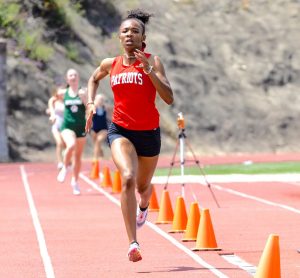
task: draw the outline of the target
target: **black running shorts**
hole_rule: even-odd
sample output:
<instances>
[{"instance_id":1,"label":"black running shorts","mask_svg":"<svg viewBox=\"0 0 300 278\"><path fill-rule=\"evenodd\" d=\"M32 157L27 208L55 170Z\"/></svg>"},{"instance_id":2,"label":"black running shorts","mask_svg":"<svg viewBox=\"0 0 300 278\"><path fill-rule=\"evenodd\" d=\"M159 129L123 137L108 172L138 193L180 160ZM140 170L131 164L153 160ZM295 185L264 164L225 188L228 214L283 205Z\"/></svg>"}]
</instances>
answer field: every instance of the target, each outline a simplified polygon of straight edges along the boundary
<instances>
[{"instance_id":1,"label":"black running shorts","mask_svg":"<svg viewBox=\"0 0 300 278\"><path fill-rule=\"evenodd\" d=\"M114 123L111 123L108 129L108 142L111 147L112 141L118 138L123 137L127 138L134 146L136 150L138 156L151 157L158 155L160 152L161 144L160 129L159 127L155 129L151 130L129 130L118 125Z\"/></svg>"}]
</instances>

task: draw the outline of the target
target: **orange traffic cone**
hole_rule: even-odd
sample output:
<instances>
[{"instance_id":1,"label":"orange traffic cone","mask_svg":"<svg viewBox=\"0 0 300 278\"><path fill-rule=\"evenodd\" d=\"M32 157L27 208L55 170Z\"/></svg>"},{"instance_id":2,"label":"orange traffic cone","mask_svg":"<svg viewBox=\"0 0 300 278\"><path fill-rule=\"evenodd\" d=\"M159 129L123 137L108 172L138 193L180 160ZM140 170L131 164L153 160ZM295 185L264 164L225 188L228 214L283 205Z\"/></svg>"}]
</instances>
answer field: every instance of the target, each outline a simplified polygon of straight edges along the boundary
<instances>
[{"instance_id":1,"label":"orange traffic cone","mask_svg":"<svg viewBox=\"0 0 300 278\"><path fill-rule=\"evenodd\" d=\"M157 221L154 223L159 224L165 224L172 223L174 215L173 212L172 205L170 199L169 193L167 190L163 190L162 195L162 197L160 203L160 208Z\"/></svg>"},{"instance_id":2,"label":"orange traffic cone","mask_svg":"<svg viewBox=\"0 0 300 278\"><path fill-rule=\"evenodd\" d=\"M90 178L93 179L99 179L99 161L97 160L93 160L92 165L92 169L90 174Z\"/></svg>"},{"instance_id":3,"label":"orange traffic cone","mask_svg":"<svg viewBox=\"0 0 300 278\"><path fill-rule=\"evenodd\" d=\"M114 174L112 188L112 193L120 193L121 191L121 176L119 170L116 170Z\"/></svg>"},{"instance_id":4,"label":"orange traffic cone","mask_svg":"<svg viewBox=\"0 0 300 278\"><path fill-rule=\"evenodd\" d=\"M169 231L170 233L183 232L185 231L187 223L187 215L186 208L185 204L184 199L182 196L178 196L177 199L176 203L175 212L173 220L172 229L173 230Z\"/></svg>"},{"instance_id":5,"label":"orange traffic cone","mask_svg":"<svg viewBox=\"0 0 300 278\"><path fill-rule=\"evenodd\" d=\"M201 213L201 217L198 230L196 243L196 247L192 249L193 251L208 250L216 250L214 251L221 250L221 249L217 247L214 231L210 216L209 209L203 209L203 212Z\"/></svg>"},{"instance_id":6,"label":"orange traffic cone","mask_svg":"<svg viewBox=\"0 0 300 278\"><path fill-rule=\"evenodd\" d=\"M112 187L112 184L110 172L109 168L106 165L103 169L103 177L102 186L105 187Z\"/></svg>"},{"instance_id":7,"label":"orange traffic cone","mask_svg":"<svg viewBox=\"0 0 300 278\"><path fill-rule=\"evenodd\" d=\"M159 211L159 207L156 194L155 187L156 186L152 185L152 192L151 197L149 203L149 211L151 212L155 211Z\"/></svg>"},{"instance_id":8,"label":"orange traffic cone","mask_svg":"<svg viewBox=\"0 0 300 278\"><path fill-rule=\"evenodd\" d=\"M183 242L190 241L195 241L197 240L197 236L200 219L200 212L199 207L197 202L193 202L190 207L190 210L187 223L186 230L183 238L182 239Z\"/></svg>"},{"instance_id":9,"label":"orange traffic cone","mask_svg":"<svg viewBox=\"0 0 300 278\"><path fill-rule=\"evenodd\" d=\"M281 278L280 259L279 237L280 236L273 234L271 234L268 239L265 247L260 259L256 274L255 273L255 278Z\"/></svg>"}]
</instances>

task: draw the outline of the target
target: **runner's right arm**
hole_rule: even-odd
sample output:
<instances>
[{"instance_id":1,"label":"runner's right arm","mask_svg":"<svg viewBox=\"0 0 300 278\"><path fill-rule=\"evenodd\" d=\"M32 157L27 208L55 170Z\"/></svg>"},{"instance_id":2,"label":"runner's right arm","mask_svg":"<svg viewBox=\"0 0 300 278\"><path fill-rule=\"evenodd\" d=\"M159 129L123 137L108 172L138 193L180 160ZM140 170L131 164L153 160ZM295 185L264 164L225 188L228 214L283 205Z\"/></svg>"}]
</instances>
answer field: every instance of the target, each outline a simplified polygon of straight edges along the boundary
<instances>
[{"instance_id":1,"label":"runner's right arm","mask_svg":"<svg viewBox=\"0 0 300 278\"><path fill-rule=\"evenodd\" d=\"M93 114L97 113L96 112L96 108L94 104L94 100L95 98L96 92L99 86L99 81L109 74L114 58L106 58L101 62L100 66L96 68L96 69L89 79L87 88L88 90L87 111L86 124L85 129L88 133L92 125Z\"/></svg>"}]
</instances>

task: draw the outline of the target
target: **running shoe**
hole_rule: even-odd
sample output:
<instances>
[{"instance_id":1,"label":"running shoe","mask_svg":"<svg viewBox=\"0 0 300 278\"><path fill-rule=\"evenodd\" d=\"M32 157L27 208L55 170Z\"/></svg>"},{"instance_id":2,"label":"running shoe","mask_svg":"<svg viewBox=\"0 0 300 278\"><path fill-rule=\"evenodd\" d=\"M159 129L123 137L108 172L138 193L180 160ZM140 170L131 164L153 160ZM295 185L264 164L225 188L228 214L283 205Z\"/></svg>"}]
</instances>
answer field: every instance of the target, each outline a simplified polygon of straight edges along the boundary
<instances>
[{"instance_id":1,"label":"running shoe","mask_svg":"<svg viewBox=\"0 0 300 278\"><path fill-rule=\"evenodd\" d=\"M78 181L76 181L72 179L71 184L71 186L73 190L73 195L79 195L81 194L79 186L77 182Z\"/></svg>"},{"instance_id":2,"label":"running shoe","mask_svg":"<svg viewBox=\"0 0 300 278\"><path fill-rule=\"evenodd\" d=\"M129 261L136 262L140 261L141 260L142 260L141 252L140 249L139 244L135 241L131 243L129 247L128 254L127 253L129 260Z\"/></svg>"},{"instance_id":3,"label":"running shoe","mask_svg":"<svg viewBox=\"0 0 300 278\"><path fill-rule=\"evenodd\" d=\"M148 206L145 210L141 210L140 206L138 204L137 208L136 223L137 228L141 228L145 223L147 218L148 212Z\"/></svg>"},{"instance_id":4,"label":"running shoe","mask_svg":"<svg viewBox=\"0 0 300 278\"><path fill-rule=\"evenodd\" d=\"M59 162L57 165L57 169L60 170L62 169L64 165L63 162Z\"/></svg>"},{"instance_id":5,"label":"running shoe","mask_svg":"<svg viewBox=\"0 0 300 278\"><path fill-rule=\"evenodd\" d=\"M60 170L57 177L57 181L60 182L64 182L67 174L68 169L64 166L60 169Z\"/></svg>"}]
</instances>

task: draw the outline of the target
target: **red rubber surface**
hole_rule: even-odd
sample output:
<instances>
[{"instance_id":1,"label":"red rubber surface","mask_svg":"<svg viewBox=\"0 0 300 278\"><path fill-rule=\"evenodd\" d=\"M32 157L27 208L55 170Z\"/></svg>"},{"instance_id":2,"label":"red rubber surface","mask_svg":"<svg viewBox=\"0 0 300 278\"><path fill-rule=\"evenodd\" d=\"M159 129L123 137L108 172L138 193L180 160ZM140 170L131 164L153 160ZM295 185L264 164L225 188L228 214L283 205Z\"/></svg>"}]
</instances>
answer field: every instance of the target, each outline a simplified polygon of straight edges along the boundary
<instances>
[{"instance_id":1,"label":"red rubber surface","mask_svg":"<svg viewBox=\"0 0 300 278\"><path fill-rule=\"evenodd\" d=\"M186 254L146 225L138 231L138 240L140 244L143 260L136 263L129 262L127 256L128 244L120 208L80 178L81 196L72 196L69 176L64 184L59 184L56 180L57 171L52 163L29 163L24 165L30 188L44 234L48 252L51 259L55 277L217 277L212 272L199 264ZM185 200L187 211L193 200L191 190L195 192L201 208L209 208L217 242L222 251L203 251L194 253L228 277L251 277L247 272L225 261L219 254L226 253L233 253L249 263L257 266L261 255L269 235L275 233L279 235L282 277L295 278L300 276L300 254L296 252L300 247L300 214L275 206L269 205L213 188L221 208L217 207L207 186L195 184L185 184ZM0 183L1 187L0 202L0 244L1 248L0 265L0 277L46 277L37 239L21 177L20 164L0 164ZM300 210L300 184L280 183L219 183L220 187L231 189ZM201 163L240 162L245 160L262 161L299 160L300 155L262 156L255 156L220 158L203 158ZM181 192L181 185L170 184L168 188L174 210L176 198ZM194 247L194 242L181 242L182 234L170 234L183 245L190 248ZM88 176L91 163L85 162L83 166L83 174ZM152 211L147 219L154 224L158 214ZM156 191L158 200L160 200L163 185L157 184ZM171 225L156 225L166 232L171 230ZM159 165L167 165L171 160L162 158ZM110 161L101 164L109 165L112 172L115 168ZM119 199L119 194L114 194L115 198Z\"/></svg>"}]
</instances>

